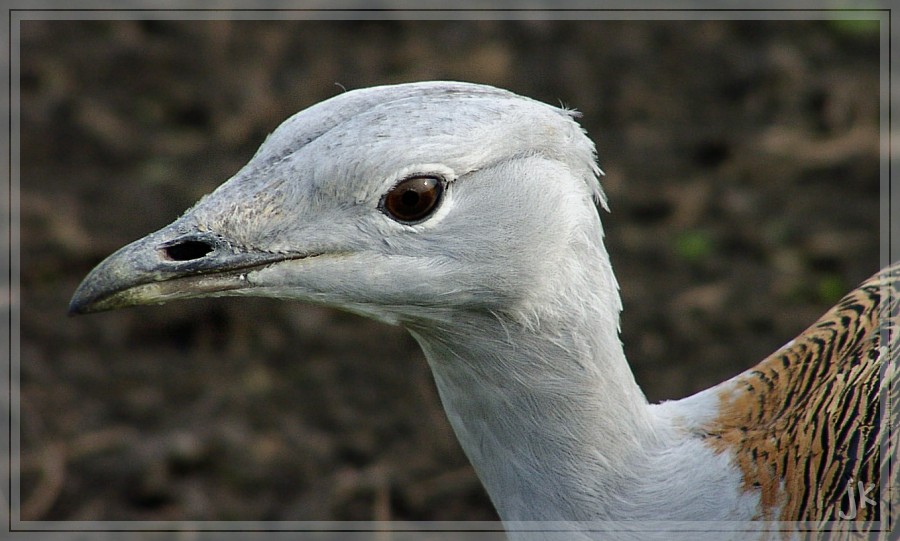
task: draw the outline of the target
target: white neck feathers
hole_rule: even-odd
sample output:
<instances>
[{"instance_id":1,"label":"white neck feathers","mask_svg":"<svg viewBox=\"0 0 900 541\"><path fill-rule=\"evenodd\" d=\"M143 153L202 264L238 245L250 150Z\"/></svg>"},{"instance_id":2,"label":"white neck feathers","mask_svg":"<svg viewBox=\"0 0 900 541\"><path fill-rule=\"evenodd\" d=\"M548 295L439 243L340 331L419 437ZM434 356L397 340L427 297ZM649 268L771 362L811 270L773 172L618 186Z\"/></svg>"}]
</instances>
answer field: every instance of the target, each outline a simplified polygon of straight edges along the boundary
<instances>
[{"instance_id":1,"label":"white neck feathers","mask_svg":"<svg viewBox=\"0 0 900 541\"><path fill-rule=\"evenodd\" d=\"M744 506L749 519L753 502L742 501L739 476L724 457L715 454L676 425L681 412L674 402L662 407L650 406L633 378L617 332L620 304L616 282L611 270L595 210L592 234L586 229L575 242L569 242L566 264L546 275L554 277L539 294L541 298L526 299L509 313L464 313L436 324L408 325L427 356L451 424L504 521L571 521L715 519L735 516L735 508ZM734 494L720 494L723 480L735 489Z\"/></svg>"}]
</instances>

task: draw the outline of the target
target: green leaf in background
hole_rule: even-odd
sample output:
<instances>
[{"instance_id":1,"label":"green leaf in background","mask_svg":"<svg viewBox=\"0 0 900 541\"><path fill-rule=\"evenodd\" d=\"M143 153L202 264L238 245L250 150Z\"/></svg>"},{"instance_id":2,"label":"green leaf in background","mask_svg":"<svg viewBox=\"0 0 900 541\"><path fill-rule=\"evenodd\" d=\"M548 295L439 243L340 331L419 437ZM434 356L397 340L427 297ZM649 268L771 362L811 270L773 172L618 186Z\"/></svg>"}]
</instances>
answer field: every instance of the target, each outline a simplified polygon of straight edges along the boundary
<instances>
[{"instance_id":1,"label":"green leaf in background","mask_svg":"<svg viewBox=\"0 0 900 541\"><path fill-rule=\"evenodd\" d=\"M709 234L702 231L695 230L682 232L677 238L675 245L676 254L684 260L694 263L699 262L706 259L712 255L714 248L714 244L713 240Z\"/></svg>"}]
</instances>

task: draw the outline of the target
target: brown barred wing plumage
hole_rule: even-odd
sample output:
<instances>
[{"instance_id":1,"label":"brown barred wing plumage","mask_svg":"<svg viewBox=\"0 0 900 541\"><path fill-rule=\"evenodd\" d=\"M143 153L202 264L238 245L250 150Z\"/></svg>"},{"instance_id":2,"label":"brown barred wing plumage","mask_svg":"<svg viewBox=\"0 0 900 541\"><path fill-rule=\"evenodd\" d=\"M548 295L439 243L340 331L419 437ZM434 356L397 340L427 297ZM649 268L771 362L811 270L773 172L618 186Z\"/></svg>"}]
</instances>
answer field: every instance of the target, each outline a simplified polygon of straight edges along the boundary
<instances>
[{"instance_id":1,"label":"brown barred wing plumage","mask_svg":"<svg viewBox=\"0 0 900 541\"><path fill-rule=\"evenodd\" d=\"M882 507L889 500L896 503L897 471L888 472L896 444L896 412L900 407L895 366L898 355L898 306L900 302L900 263L888 267L855 289L801 335L751 369L720 385L720 411L706 431L708 442L719 451L731 453L741 471L745 490L758 492L762 503L759 519L798 522L820 527L852 523L854 528L868 528L876 521L897 515L896 506ZM887 529L886 522L877 529Z\"/></svg>"}]
</instances>

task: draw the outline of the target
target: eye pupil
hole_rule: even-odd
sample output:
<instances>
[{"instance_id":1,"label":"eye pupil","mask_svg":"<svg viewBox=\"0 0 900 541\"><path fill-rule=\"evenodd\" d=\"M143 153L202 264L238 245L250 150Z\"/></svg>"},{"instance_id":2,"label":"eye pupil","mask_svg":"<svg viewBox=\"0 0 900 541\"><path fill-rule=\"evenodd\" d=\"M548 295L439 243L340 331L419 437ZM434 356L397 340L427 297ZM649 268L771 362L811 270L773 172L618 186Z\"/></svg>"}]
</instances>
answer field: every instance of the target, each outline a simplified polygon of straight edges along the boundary
<instances>
[{"instance_id":1,"label":"eye pupil","mask_svg":"<svg viewBox=\"0 0 900 541\"><path fill-rule=\"evenodd\" d=\"M418 202L420 198L417 192L409 190L404 192L402 196L402 202L405 206L410 207L414 207Z\"/></svg>"},{"instance_id":2,"label":"eye pupil","mask_svg":"<svg viewBox=\"0 0 900 541\"><path fill-rule=\"evenodd\" d=\"M443 185L437 177L417 176L402 180L387 192L382 201L381 209L394 219L404 223L412 223L420 221L432 213L436 208L443 192Z\"/></svg>"}]
</instances>

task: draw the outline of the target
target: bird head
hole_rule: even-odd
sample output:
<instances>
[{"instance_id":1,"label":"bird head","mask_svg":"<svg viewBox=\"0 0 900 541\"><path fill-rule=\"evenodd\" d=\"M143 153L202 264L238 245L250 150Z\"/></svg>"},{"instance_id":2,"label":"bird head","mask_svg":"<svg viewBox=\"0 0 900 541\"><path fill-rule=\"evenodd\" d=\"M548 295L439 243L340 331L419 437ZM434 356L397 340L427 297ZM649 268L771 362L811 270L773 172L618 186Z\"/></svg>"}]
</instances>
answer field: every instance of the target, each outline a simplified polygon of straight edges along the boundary
<instances>
[{"instance_id":1,"label":"bird head","mask_svg":"<svg viewBox=\"0 0 900 541\"><path fill-rule=\"evenodd\" d=\"M193 297L232 295L271 296L329 305L394 323L445 317L460 310L521 310L563 270L573 248L600 242L600 227L595 205L604 205L593 146L570 112L488 86L444 81L369 88L343 93L291 116L267 138L246 166L173 223L120 249L94 268L74 293L69 312L84 313Z\"/></svg>"}]
</instances>

